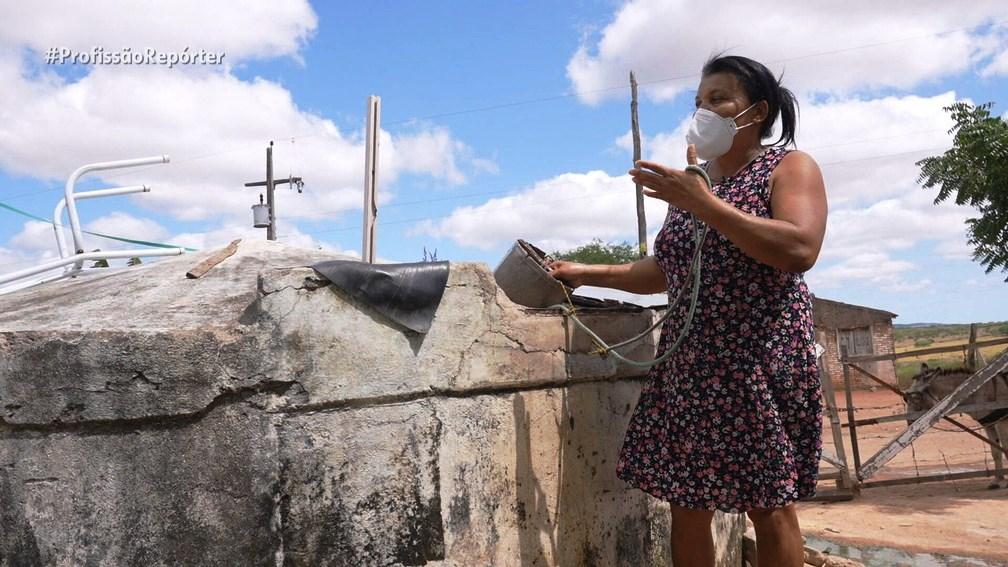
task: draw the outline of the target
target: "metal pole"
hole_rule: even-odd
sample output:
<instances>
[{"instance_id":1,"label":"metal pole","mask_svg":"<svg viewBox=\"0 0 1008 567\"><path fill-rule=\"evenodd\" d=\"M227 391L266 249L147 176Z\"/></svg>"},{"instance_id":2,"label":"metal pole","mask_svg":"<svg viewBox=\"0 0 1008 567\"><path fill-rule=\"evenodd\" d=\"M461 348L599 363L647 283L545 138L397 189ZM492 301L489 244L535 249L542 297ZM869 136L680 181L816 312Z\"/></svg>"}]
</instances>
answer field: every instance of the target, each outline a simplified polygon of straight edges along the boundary
<instances>
[{"instance_id":1,"label":"metal pole","mask_svg":"<svg viewBox=\"0 0 1008 567\"><path fill-rule=\"evenodd\" d=\"M267 228L267 239L272 241L276 240L276 219L274 193L273 168L273 161L272 157L273 141L270 141L270 145L267 149L266 176L267 198L267 202L269 214L269 224Z\"/></svg>"},{"instance_id":2,"label":"metal pole","mask_svg":"<svg viewBox=\"0 0 1008 567\"><path fill-rule=\"evenodd\" d=\"M22 278L65 266L71 264L100 259L112 259L129 258L135 256L165 256L185 254L185 248L168 248L170 249L147 250L117 250L101 252L80 253L64 258L47 262L33 267L0 276L0 285Z\"/></svg>"},{"instance_id":3,"label":"metal pole","mask_svg":"<svg viewBox=\"0 0 1008 567\"><path fill-rule=\"evenodd\" d=\"M376 194L379 146L380 118L380 97L372 95L368 98L367 106L368 114L367 123L366 142L363 225L362 252L362 261L369 263L374 263L377 207L376 202Z\"/></svg>"},{"instance_id":4,"label":"metal pole","mask_svg":"<svg viewBox=\"0 0 1008 567\"><path fill-rule=\"evenodd\" d=\"M94 171L123 168L170 162L168 155L150 157L88 164L80 167L71 174L66 183L64 196L73 238L75 252L79 254L84 251L82 232L75 202L74 186L77 180L86 173ZM78 263L75 268L80 269L82 264Z\"/></svg>"},{"instance_id":5,"label":"metal pole","mask_svg":"<svg viewBox=\"0 0 1008 567\"><path fill-rule=\"evenodd\" d=\"M74 192L74 199L79 200L141 192L150 192L150 187L146 185L139 185L137 186L131 186L105 189L83 192ZM57 243L57 247L61 258L73 255L66 251L67 248L64 236L61 229L62 214L66 207L66 200L64 196L57 204L53 213L53 226Z\"/></svg>"}]
</instances>

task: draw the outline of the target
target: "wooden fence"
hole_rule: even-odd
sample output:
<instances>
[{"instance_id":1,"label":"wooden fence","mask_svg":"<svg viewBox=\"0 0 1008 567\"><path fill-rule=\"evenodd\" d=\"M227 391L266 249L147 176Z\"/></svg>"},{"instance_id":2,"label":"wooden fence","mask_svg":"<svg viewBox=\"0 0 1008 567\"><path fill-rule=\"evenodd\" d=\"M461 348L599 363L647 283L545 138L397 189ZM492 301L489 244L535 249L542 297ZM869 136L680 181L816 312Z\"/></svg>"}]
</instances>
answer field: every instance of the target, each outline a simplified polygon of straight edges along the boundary
<instances>
[{"instance_id":1,"label":"wooden fence","mask_svg":"<svg viewBox=\"0 0 1008 567\"><path fill-rule=\"evenodd\" d=\"M992 476L993 470L981 470L913 477L904 479L870 480L881 468L921 435L940 421L944 420L1008 456L1005 448L948 415L973 411L991 411L1008 407L1008 400L961 405L963 401L993 378L1008 371L1008 349L989 362L984 361L979 349L983 347L1008 344L1008 338L980 341L975 340L975 331L971 331L970 342L966 344L922 349L890 354L842 357L847 423L841 423L832 382L823 368L824 364L820 365L826 409L824 418L830 421L836 455L824 451L823 460L836 468L836 472L829 471L820 475L821 480L836 480L838 491L819 498L828 500L852 498L861 487L883 486ZM952 392L927 411L895 414L864 419L855 419L852 372L856 372L883 387L897 394L905 401L907 395L895 386L883 380L863 367L864 362L895 361L899 359L964 350L975 367L982 366L964 381ZM862 461L858 437L858 428L896 421L912 421L909 426L866 460ZM847 461L842 429L849 429L853 470Z\"/></svg>"}]
</instances>

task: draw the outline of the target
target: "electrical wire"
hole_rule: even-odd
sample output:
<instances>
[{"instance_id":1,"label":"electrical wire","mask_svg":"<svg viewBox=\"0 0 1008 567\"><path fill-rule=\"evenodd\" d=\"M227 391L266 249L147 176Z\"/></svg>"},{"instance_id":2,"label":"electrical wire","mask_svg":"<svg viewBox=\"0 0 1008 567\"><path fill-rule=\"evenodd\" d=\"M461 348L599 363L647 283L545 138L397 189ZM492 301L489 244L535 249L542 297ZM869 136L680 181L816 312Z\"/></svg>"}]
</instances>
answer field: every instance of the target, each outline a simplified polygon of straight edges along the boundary
<instances>
[{"instance_id":1,"label":"electrical wire","mask_svg":"<svg viewBox=\"0 0 1008 567\"><path fill-rule=\"evenodd\" d=\"M503 210L539 209L544 205L550 205L583 199L583 196L556 199L538 200L534 203L510 207L473 209L464 213L453 212L446 215L431 217L419 217L382 222L383 226L429 221L439 221L448 219L457 214L483 214ZM943 150L948 148L939 147L937 148L926 148L910 151L822 163L821 167L831 166L890 158ZM352 230L360 230L363 225L357 224L349 226L305 232L304 235L315 235ZM466 198L511 192L510 191L477 193L460 196L458 198ZM452 199L449 197L435 199L414 201L400 204L421 204ZM346 211L342 210L323 214L338 214ZM381 206L384 210L393 206L393 204Z\"/></svg>"},{"instance_id":2,"label":"electrical wire","mask_svg":"<svg viewBox=\"0 0 1008 567\"><path fill-rule=\"evenodd\" d=\"M154 242L110 235L90 231L86 230L82 230L83 233L102 238L128 243L152 247L165 248L183 248L187 251L192 252L198 251L196 249L184 247L178 245ZM22 216L49 224L54 224L52 220L37 216L2 202L0 202L0 208L6 209ZM55 226L61 228L67 228L62 224L56 223Z\"/></svg>"},{"instance_id":3,"label":"electrical wire","mask_svg":"<svg viewBox=\"0 0 1008 567\"><path fill-rule=\"evenodd\" d=\"M483 112L525 105L558 100L589 94L596 94L617 90L627 89L629 85L621 84L587 91L571 92L461 110L439 113L396 121L386 122L386 125L395 125L460 115ZM770 64L775 64L854 51L942 35L955 32L972 30L983 26L973 26L952 29L826 51L817 52L769 61ZM261 144L249 144L175 160L175 164L189 163L239 151L243 151ZM872 160L899 155L906 155L923 151L935 151L947 148L934 148L929 150L924 150L824 163L819 165L826 166ZM506 193L506 191L471 194L464 196L425 200L386 205L386 208L390 207L466 198L475 196ZM651 85L699 77L699 72L644 81L640 85ZM289 136L277 136L273 139L282 139L289 138L293 147L296 139L305 139L327 135L327 133L317 132ZM132 175L151 168L141 168L124 172L104 174L102 178L113 178L126 175ZM16 199L58 190L54 188L35 192L19 194L8 198L8 200ZM144 242L118 237L87 232L95 236L135 243ZM359 229L360 226L305 233L310 235L336 231ZM439 219L435 218L412 219L382 224L394 224ZM994 27L1006 24L1008 19L984 25ZM821 147L829 147L857 143L853 141ZM890 137L863 140L873 141Z\"/></svg>"},{"instance_id":4,"label":"electrical wire","mask_svg":"<svg viewBox=\"0 0 1008 567\"><path fill-rule=\"evenodd\" d=\"M435 119L489 111L565 99L588 94L596 94L618 90L629 89L629 85L621 84L591 90L543 96L491 105L438 113L395 121L384 122L386 126L405 124ZM949 29L930 33L830 50L811 53L769 61L770 65L836 54L927 38L962 31L969 31L986 26L995 27L1008 24L1008 20L1005 20L982 25ZM175 164L191 162L247 149L254 145L251 144L233 148L176 160ZM645 86L699 77L700 73L691 73L639 82L639 85ZM329 134L321 132L299 134L288 134L276 136L271 139L305 139ZM106 175L102 177L110 178L143 171L143 167L131 171ZM260 147L260 143L253 147Z\"/></svg>"}]
</instances>

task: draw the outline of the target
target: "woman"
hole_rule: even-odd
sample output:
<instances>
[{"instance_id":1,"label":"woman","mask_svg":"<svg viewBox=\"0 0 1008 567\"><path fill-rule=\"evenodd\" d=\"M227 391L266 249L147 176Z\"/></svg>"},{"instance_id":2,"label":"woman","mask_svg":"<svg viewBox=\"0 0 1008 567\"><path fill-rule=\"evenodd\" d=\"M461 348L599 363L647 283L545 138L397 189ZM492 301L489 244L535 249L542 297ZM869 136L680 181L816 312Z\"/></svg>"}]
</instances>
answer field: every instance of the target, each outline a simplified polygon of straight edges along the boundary
<instances>
[{"instance_id":1,"label":"woman","mask_svg":"<svg viewBox=\"0 0 1008 567\"><path fill-rule=\"evenodd\" d=\"M702 244L701 286L693 324L680 348L664 363L652 367L630 422L617 467L619 478L672 504L672 555L676 565L698 566L715 564L710 525L714 510L747 512L756 529L759 565L802 566L803 548L794 502L814 494L820 454L821 407L810 295L801 274L815 264L824 238L827 208L823 178L815 161L806 153L784 149L795 140L797 104L793 96L763 64L740 56L719 56L705 63L696 96L696 109L688 136L687 163L696 165L698 154L714 185L709 188L699 174L640 160L629 173L648 196L669 202L669 214L655 241L654 256L626 265L588 265L555 261L551 274L574 285L594 285L645 294L678 289L690 279L689 265L695 246L690 215L710 228ZM664 326L657 351L664 352L679 334L689 306L687 297ZM773 145L764 144L780 116L782 133Z\"/></svg>"}]
</instances>

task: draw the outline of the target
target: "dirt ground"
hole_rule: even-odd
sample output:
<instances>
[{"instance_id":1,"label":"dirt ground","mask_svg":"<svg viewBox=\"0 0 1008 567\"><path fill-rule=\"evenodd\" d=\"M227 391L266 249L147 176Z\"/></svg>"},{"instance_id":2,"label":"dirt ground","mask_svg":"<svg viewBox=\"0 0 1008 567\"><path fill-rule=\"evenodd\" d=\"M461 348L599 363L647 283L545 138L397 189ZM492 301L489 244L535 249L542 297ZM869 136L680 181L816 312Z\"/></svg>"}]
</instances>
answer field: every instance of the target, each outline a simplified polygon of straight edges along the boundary
<instances>
[{"instance_id":1,"label":"dirt ground","mask_svg":"<svg viewBox=\"0 0 1008 567\"><path fill-rule=\"evenodd\" d=\"M811 502L799 504L799 516L803 532L830 540L857 545L883 546L914 552L938 553L981 558L1008 565L1008 488L987 489L993 478L984 478L870 488L865 488L855 500L829 503ZM933 429L897 456L870 480L878 480L993 469L991 454L982 442L946 423L938 423L941 430ZM855 392L854 401L857 419L898 413L903 409L901 400L893 393L879 390ZM906 427L905 421L857 428L862 463L868 459ZM835 451L832 433L827 427L823 435L824 450ZM849 431L842 428L848 463L853 464ZM820 493L835 491L836 481L820 481ZM838 402L841 406L841 423L846 422L845 405L841 391ZM956 416L965 424L976 427L976 423L965 416ZM834 469L824 463L822 473Z\"/></svg>"}]
</instances>

